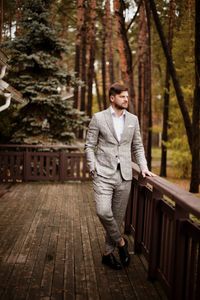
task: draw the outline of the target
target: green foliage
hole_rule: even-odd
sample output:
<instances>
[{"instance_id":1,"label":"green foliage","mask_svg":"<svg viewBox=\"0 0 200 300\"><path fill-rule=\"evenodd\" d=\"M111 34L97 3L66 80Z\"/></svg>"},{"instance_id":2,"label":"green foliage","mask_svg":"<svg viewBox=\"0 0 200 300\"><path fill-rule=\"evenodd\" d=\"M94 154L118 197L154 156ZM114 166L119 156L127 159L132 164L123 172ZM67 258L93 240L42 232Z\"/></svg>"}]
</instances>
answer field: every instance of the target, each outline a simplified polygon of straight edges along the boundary
<instances>
[{"instance_id":1,"label":"green foliage","mask_svg":"<svg viewBox=\"0 0 200 300\"><path fill-rule=\"evenodd\" d=\"M194 86L194 36L195 20L194 16L195 8L193 4L189 1L178 1L176 3L176 7L175 22L173 28L173 46L172 51L173 59L184 97L190 116L192 115L192 106ZM172 81L170 82L169 131L169 140L166 146L170 149L173 154L172 159L173 166L177 177L186 178L190 177L191 163L191 156L184 126L183 119L177 100ZM152 31L153 75L152 93L153 95L153 105L154 125L162 124L163 112L163 99L165 82L166 62L156 29L153 26ZM165 6L162 1L157 1L157 7L159 11L161 21L164 27L165 36L168 36L168 9L163 9L169 1L165 1Z\"/></svg>"},{"instance_id":2,"label":"green foliage","mask_svg":"<svg viewBox=\"0 0 200 300\"><path fill-rule=\"evenodd\" d=\"M181 178L189 178L191 173L191 155L187 140L187 138L184 126L182 119L182 116L179 107L178 107L176 98L173 96L173 92L172 90L170 98L171 104L170 102L169 131L169 140L166 144L167 148L171 150L173 154L171 158L172 164L176 173L176 177ZM190 90L184 90L185 94L188 98L192 90L188 89Z\"/></svg>"},{"instance_id":3,"label":"green foliage","mask_svg":"<svg viewBox=\"0 0 200 300\"><path fill-rule=\"evenodd\" d=\"M6 43L6 49L9 53L11 58L9 63L11 67L8 77L8 81L16 88L20 91L27 100L27 104L18 111L13 126L13 132L11 138L11 142L20 143L33 143L54 142L61 141L65 143L70 143L75 137L75 131L79 128L83 126L84 116L78 111L73 108L73 103L72 99L64 100L67 93L69 98L72 94L70 86L74 86L76 81L72 74L69 74L66 67L62 62L62 55L65 51L65 47L61 39L59 39L55 30L51 25L49 19L49 5L51 1L37 0L29 0L24 2L20 27L20 34L16 36L14 40ZM60 93L66 85L70 92Z\"/></svg>"},{"instance_id":4,"label":"green foliage","mask_svg":"<svg viewBox=\"0 0 200 300\"><path fill-rule=\"evenodd\" d=\"M172 152L173 152L172 159L172 164L174 167L176 177L179 178L185 179L186 178L190 178L191 170L191 156L188 145L186 136L185 134L182 138L178 137L171 140L170 142L166 143L166 145L169 149L173 149Z\"/></svg>"},{"instance_id":5,"label":"green foliage","mask_svg":"<svg viewBox=\"0 0 200 300\"><path fill-rule=\"evenodd\" d=\"M188 3L180 3L179 7L177 3L177 9L179 12L179 18L175 29L173 47L173 55L177 71L188 110L191 117L192 113L192 108L194 85L194 10L192 7L188 7ZM168 144L173 151L173 164L177 170L177 177L182 178L189 178L191 174L191 155L187 140L185 129L183 125L183 121L178 104L176 98L173 88L170 94L170 125L169 136L170 140L169 144Z\"/></svg>"}]
</instances>

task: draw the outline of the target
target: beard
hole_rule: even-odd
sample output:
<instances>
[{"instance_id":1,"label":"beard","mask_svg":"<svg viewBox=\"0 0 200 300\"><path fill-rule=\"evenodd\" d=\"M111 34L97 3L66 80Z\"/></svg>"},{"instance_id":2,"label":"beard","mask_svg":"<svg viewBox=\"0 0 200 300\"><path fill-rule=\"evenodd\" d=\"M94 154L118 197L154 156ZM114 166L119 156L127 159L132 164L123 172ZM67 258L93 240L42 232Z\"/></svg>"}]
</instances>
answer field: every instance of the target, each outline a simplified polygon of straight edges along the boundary
<instances>
[{"instance_id":1,"label":"beard","mask_svg":"<svg viewBox=\"0 0 200 300\"><path fill-rule=\"evenodd\" d=\"M124 110L124 109L128 108L128 103L127 102L123 104L119 104L115 103L115 105L116 109L120 110Z\"/></svg>"}]
</instances>

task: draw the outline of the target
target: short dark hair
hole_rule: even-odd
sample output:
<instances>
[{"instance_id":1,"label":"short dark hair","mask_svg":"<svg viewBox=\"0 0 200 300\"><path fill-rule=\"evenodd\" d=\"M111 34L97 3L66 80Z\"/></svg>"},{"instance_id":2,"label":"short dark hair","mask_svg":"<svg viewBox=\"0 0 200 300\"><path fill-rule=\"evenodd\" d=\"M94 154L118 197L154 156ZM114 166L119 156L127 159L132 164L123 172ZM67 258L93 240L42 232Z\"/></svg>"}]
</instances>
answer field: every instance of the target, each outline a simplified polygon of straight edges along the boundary
<instances>
[{"instance_id":1,"label":"short dark hair","mask_svg":"<svg viewBox=\"0 0 200 300\"><path fill-rule=\"evenodd\" d=\"M114 96L120 94L121 92L128 91L128 89L125 85L118 82L113 83L110 87L109 92L109 99L110 97L110 96Z\"/></svg>"}]
</instances>

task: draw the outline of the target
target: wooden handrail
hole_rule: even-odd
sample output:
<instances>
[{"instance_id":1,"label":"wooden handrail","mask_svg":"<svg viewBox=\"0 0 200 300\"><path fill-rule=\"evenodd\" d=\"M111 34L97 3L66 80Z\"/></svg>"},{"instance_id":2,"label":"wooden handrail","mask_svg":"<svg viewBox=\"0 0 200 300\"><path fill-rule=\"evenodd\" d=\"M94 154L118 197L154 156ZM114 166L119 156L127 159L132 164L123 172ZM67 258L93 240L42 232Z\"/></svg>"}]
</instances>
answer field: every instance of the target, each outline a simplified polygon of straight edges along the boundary
<instances>
[{"instance_id":1,"label":"wooden handrail","mask_svg":"<svg viewBox=\"0 0 200 300\"><path fill-rule=\"evenodd\" d=\"M200 198L189 192L188 192L174 184L158 176L154 176L156 177L147 177L144 179L139 180L145 185L145 184L149 184L160 192L168 197L181 207L187 212L192 214L198 218L200 218ZM133 164L133 170L139 177L140 173L138 166L134 162Z\"/></svg>"},{"instance_id":2,"label":"wooden handrail","mask_svg":"<svg viewBox=\"0 0 200 300\"><path fill-rule=\"evenodd\" d=\"M160 280L164 288L169 299L173 299L182 300L187 295L198 293L200 278L200 269L196 267L200 265L199 249L200 245L200 228L199 224L200 214L200 199L193 194L188 192L158 176L152 177L141 178L140 171L137 165L133 163L133 177L132 188L125 221L125 231L131 233L134 239L134 251L137 253L143 253L148 263L148 278L153 280L156 279ZM189 282L189 284L184 283Z\"/></svg>"},{"instance_id":3,"label":"wooden handrail","mask_svg":"<svg viewBox=\"0 0 200 300\"><path fill-rule=\"evenodd\" d=\"M15 144L0 144L0 149L11 148L19 148L36 149L40 148L39 149L43 148L48 149L59 149L73 150L83 150L83 148L81 145L80 147L75 145L59 145L55 144L47 145L41 145L43 144L36 145L20 144L21 145Z\"/></svg>"}]
</instances>

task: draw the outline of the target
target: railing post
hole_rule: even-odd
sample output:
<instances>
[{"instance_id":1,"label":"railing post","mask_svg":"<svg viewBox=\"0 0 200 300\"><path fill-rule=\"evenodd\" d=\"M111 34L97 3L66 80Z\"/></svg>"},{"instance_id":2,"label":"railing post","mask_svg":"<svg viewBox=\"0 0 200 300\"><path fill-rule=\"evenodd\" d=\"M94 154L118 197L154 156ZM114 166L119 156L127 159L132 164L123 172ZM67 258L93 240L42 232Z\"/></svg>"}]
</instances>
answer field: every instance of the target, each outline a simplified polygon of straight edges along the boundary
<instances>
[{"instance_id":1,"label":"railing post","mask_svg":"<svg viewBox=\"0 0 200 300\"><path fill-rule=\"evenodd\" d=\"M179 300L183 299L184 281L184 268L185 262L184 260L186 248L185 250L185 241L184 237L182 233L182 224L183 219L188 219L189 215L183 208L176 204L175 208L174 221L174 233L172 255L172 266L171 278L172 286L170 295L170 299L175 299Z\"/></svg>"},{"instance_id":2,"label":"railing post","mask_svg":"<svg viewBox=\"0 0 200 300\"><path fill-rule=\"evenodd\" d=\"M128 234L132 233L131 232L131 227L132 213L134 197L134 190L135 190L133 181L132 180L131 186L131 190L128 204L126 212L125 221L124 232Z\"/></svg>"},{"instance_id":3,"label":"railing post","mask_svg":"<svg viewBox=\"0 0 200 300\"><path fill-rule=\"evenodd\" d=\"M29 157L30 153L28 152L28 148L25 148L24 154L23 157L23 180L24 182L28 181L28 173L30 169L30 166L28 166L29 161L30 163Z\"/></svg>"},{"instance_id":4,"label":"railing post","mask_svg":"<svg viewBox=\"0 0 200 300\"><path fill-rule=\"evenodd\" d=\"M143 185L138 184L136 195L137 195L137 201L135 209L137 209L136 221L135 226L135 231L134 244L135 252L137 253L141 253L142 249L141 250L142 234L143 230L144 212L144 189Z\"/></svg>"},{"instance_id":5,"label":"railing post","mask_svg":"<svg viewBox=\"0 0 200 300\"><path fill-rule=\"evenodd\" d=\"M86 176L88 168L87 167L87 163L86 156L87 155L83 154L82 159L82 180L86 180L87 179Z\"/></svg>"},{"instance_id":6,"label":"railing post","mask_svg":"<svg viewBox=\"0 0 200 300\"><path fill-rule=\"evenodd\" d=\"M65 152L61 150L59 153L59 181L64 182L65 178Z\"/></svg>"},{"instance_id":7,"label":"railing post","mask_svg":"<svg viewBox=\"0 0 200 300\"><path fill-rule=\"evenodd\" d=\"M185 238L182 232L183 228L184 220L177 220L176 223L176 231L175 252L175 256L173 272L172 276L173 276L172 286L171 299L183 299L184 293L184 279L185 273L184 275L185 267L186 243Z\"/></svg>"},{"instance_id":8,"label":"railing post","mask_svg":"<svg viewBox=\"0 0 200 300\"><path fill-rule=\"evenodd\" d=\"M156 279L157 273L157 269L159 261L160 240L161 219L161 215L159 209L159 204L163 196L161 192L154 188L153 187L152 200L152 210L151 231L151 239L149 253L149 261L148 274L148 278L151 280Z\"/></svg>"}]
</instances>

